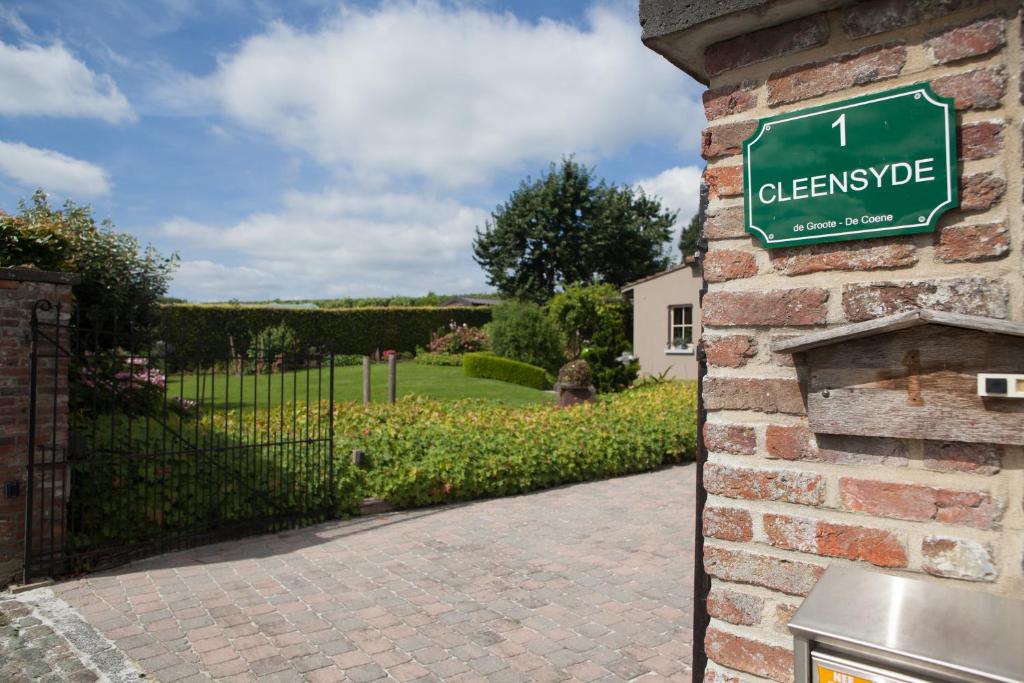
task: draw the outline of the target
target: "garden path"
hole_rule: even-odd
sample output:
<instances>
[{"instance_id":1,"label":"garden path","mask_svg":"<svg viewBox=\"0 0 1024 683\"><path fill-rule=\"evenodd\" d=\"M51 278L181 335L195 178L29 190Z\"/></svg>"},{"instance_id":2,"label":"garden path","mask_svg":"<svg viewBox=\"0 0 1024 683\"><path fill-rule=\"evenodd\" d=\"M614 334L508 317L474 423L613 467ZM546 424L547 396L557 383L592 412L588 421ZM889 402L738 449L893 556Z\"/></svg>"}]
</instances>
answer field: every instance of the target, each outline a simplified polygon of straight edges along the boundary
<instances>
[{"instance_id":1,"label":"garden path","mask_svg":"<svg viewBox=\"0 0 1024 683\"><path fill-rule=\"evenodd\" d=\"M651 473L559 488L530 495L360 518L208 546L138 562L131 566L56 585L52 590L147 673L146 680L333 681L412 680L564 681L689 680L694 464Z\"/></svg>"}]
</instances>

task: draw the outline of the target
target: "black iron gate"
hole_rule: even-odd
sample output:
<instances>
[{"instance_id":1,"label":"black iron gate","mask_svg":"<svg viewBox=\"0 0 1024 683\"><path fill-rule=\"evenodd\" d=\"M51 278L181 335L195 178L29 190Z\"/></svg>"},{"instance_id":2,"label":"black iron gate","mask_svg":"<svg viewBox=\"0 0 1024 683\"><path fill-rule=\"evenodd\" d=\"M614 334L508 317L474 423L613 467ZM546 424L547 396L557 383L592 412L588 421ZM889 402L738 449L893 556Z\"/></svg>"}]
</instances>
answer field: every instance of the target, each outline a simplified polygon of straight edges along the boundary
<instances>
[{"instance_id":1,"label":"black iron gate","mask_svg":"<svg viewBox=\"0 0 1024 683\"><path fill-rule=\"evenodd\" d=\"M296 350L292 344L251 343L248 352L219 355L190 352L188 357L115 320L73 320L60 304L38 301L32 319L30 430L28 443L24 580L43 575L56 576L124 563L132 559L210 542L315 523L332 517L336 508L333 450L334 360L332 354Z\"/></svg>"}]
</instances>

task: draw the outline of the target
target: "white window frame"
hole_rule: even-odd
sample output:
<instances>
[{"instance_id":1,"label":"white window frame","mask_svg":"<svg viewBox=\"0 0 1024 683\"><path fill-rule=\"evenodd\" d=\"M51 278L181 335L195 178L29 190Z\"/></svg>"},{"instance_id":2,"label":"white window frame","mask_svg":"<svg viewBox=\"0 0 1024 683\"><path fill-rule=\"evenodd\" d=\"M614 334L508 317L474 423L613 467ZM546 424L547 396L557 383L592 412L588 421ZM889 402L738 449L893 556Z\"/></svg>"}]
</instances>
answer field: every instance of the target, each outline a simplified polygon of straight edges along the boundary
<instances>
[{"instance_id":1,"label":"white window frame","mask_svg":"<svg viewBox=\"0 0 1024 683\"><path fill-rule=\"evenodd\" d=\"M665 352L668 355L687 355L694 354L695 348L693 341L694 337L694 327L693 306L689 304L681 304L668 306L668 335ZM688 327L691 343L680 346L673 345L673 341L676 337L676 331L680 330L684 339ZM680 324L675 322L675 314L676 310L683 311ZM686 322L686 311L689 311L689 323Z\"/></svg>"}]
</instances>

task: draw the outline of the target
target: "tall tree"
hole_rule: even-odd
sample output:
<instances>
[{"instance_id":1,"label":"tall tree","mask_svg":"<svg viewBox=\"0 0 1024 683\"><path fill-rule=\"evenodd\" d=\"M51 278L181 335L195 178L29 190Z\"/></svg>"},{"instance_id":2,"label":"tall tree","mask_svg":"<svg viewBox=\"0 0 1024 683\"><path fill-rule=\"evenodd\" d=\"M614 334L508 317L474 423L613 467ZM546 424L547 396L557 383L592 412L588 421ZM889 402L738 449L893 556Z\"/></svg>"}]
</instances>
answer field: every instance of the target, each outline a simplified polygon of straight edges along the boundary
<instances>
[{"instance_id":1,"label":"tall tree","mask_svg":"<svg viewBox=\"0 0 1024 683\"><path fill-rule=\"evenodd\" d=\"M698 248L698 244L700 237L700 230L699 215L695 214L681 232L679 240L679 248L683 261L690 257L695 256Z\"/></svg>"},{"instance_id":2,"label":"tall tree","mask_svg":"<svg viewBox=\"0 0 1024 683\"><path fill-rule=\"evenodd\" d=\"M628 185L619 186L594 177L593 171L568 157L558 165L552 163L547 174L537 179L526 178L505 202L496 208L482 230L478 228L473 247L475 259L487 273L488 282L506 296L539 302L547 301L557 291L573 283L606 282L618 286L666 268L670 261L668 244L677 213L663 208L659 201Z\"/></svg>"}]
</instances>

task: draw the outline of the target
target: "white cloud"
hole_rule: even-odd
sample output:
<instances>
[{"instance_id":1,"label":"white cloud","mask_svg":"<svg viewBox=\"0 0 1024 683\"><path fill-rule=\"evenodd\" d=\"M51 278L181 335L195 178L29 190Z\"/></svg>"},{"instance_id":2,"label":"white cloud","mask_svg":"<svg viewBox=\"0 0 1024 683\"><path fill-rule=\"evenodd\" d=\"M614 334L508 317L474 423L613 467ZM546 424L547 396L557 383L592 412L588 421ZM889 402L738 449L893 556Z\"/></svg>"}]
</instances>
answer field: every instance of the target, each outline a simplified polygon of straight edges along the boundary
<instances>
[{"instance_id":1,"label":"white cloud","mask_svg":"<svg viewBox=\"0 0 1024 683\"><path fill-rule=\"evenodd\" d=\"M30 27L24 22L17 11L12 8L0 6L0 22L8 26L23 38L32 38L34 34Z\"/></svg>"},{"instance_id":2,"label":"white cloud","mask_svg":"<svg viewBox=\"0 0 1024 683\"><path fill-rule=\"evenodd\" d=\"M642 45L634 13L602 7L591 8L584 27L548 20L534 23L464 5L449 6L426 1L386 3L374 10L346 8L321 28L308 33L279 22L244 42L235 53L221 56L217 71L204 79L183 75L160 89L167 104L188 110L212 95L229 118L273 137L286 146L301 149L328 168L363 178L407 176L450 187L487 181L500 171L516 172L574 151L586 159L605 158L641 141L663 141L691 150L703 120L695 88L677 69Z\"/></svg>"},{"instance_id":3,"label":"white cloud","mask_svg":"<svg viewBox=\"0 0 1024 683\"><path fill-rule=\"evenodd\" d=\"M673 244L677 243L680 228L688 223L699 208L699 196L702 171L696 166L670 168L653 177L637 181L634 185L642 188L647 195L659 197L665 207L679 212L673 239Z\"/></svg>"},{"instance_id":4,"label":"white cloud","mask_svg":"<svg viewBox=\"0 0 1024 683\"><path fill-rule=\"evenodd\" d=\"M76 197L93 197L106 194L110 191L110 184L106 172L98 166L51 150L36 148L21 143L0 141L0 172L29 189L40 187L48 191Z\"/></svg>"},{"instance_id":5,"label":"white cloud","mask_svg":"<svg viewBox=\"0 0 1024 683\"><path fill-rule=\"evenodd\" d=\"M29 115L97 118L112 123L135 119L135 114L126 98L119 90L111 77L93 72L59 43L46 47L31 44L20 47L0 42L0 115L13 116Z\"/></svg>"},{"instance_id":6,"label":"white cloud","mask_svg":"<svg viewBox=\"0 0 1024 683\"><path fill-rule=\"evenodd\" d=\"M483 274L470 257L470 247L476 226L484 222L487 213L452 200L413 195L330 191L314 194L293 192L285 195L279 212L254 214L236 224L224 227L211 226L179 218L164 223L161 231L185 252L203 254L202 259L186 259L175 277L171 294L195 300L360 296L425 292L429 290L446 292L479 290L484 287Z\"/></svg>"}]
</instances>

